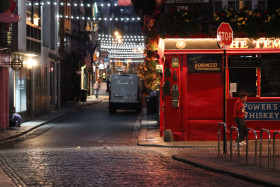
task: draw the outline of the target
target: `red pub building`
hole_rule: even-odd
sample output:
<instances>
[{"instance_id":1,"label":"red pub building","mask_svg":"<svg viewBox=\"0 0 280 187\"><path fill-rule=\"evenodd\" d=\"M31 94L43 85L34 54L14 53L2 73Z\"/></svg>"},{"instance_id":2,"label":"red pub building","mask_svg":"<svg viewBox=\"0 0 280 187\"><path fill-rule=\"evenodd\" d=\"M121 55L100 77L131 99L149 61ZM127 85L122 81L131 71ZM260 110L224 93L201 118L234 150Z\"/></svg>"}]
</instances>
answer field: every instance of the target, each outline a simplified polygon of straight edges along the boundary
<instances>
[{"instance_id":1,"label":"red pub building","mask_svg":"<svg viewBox=\"0 0 280 187\"><path fill-rule=\"evenodd\" d=\"M241 92L248 92L248 99L245 105L246 109L249 113L245 119L248 127L257 130L264 128L271 130L280 129L280 39L262 38L255 40L244 38L235 38L226 51L220 49L215 38L204 38L200 39L194 38L177 38L175 39L169 38L159 40L159 52L161 56L160 64L163 64L163 73L161 85L160 113L160 130L161 136L167 128L171 130L175 141L194 141L217 140L219 122L226 122L228 130L232 126L236 126L233 117L233 110L234 104Z\"/></svg>"}]
</instances>

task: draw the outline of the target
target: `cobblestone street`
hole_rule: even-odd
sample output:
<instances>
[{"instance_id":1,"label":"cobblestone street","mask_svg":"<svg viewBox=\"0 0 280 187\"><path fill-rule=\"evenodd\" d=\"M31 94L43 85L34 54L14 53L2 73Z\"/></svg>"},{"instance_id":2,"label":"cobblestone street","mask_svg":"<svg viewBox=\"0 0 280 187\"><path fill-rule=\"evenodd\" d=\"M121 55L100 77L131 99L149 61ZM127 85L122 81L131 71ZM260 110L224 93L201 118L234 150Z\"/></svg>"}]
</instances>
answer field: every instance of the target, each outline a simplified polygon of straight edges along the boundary
<instances>
[{"instance_id":1,"label":"cobblestone street","mask_svg":"<svg viewBox=\"0 0 280 187\"><path fill-rule=\"evenodd\" d=\"M195 152L195 149L169 148L163 148L128 146L116 146L118 147L66 148L42 149L8 150L0 152L1 157L0 162L1 166L9 176L13 179L14 183L23 186L219 186L256 186L256 184L249 183L244 181L233 178L227 175L223 175L211 172L172 160L172 154L176 154L186 152ZM198 150L203 151L203 147Z\"/></svg>"}]
</instances>

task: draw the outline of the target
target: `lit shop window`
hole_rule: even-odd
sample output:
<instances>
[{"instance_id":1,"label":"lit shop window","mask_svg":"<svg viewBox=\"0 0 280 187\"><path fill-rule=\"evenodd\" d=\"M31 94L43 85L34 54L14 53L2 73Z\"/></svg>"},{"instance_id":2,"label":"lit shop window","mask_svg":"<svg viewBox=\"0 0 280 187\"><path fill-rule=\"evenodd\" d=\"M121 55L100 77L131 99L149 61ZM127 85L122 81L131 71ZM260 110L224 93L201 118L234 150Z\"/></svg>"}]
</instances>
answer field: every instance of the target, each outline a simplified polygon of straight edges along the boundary
<instances>
[{"instance_id":1,"label":"lit shop window","mask_svg":"<svg viewBox=\"0 0 280 187\"><path fill-rule=\"evenodd\" d=\"M50 103L52 106L55 102L55 89L54 91L55 85L55 64L54 62L50 62L49 70L50 78L50 93L49 93Z\"/></svg>"},{"instance_id":2,"label":"lit shop window","mask_svg":"<svg viewBox=\"0 0 280 187\"><path fill-rule=\"evenodd\" d=\"M19 71L15 71L15 112L22 112L27 110L27 97L26 80L26 68L23 68Z\"/></svg>"},{"instance_id":3,"label":"lit shop window","mask_svg":"<svg viewBox=\"0 0 280 187\"><path fill-rule=\"evenodd\" d=\"M35 25L40 27L41 22L40 17L40 1L38 0L27 0L26 17L26 23L31 25Z\"/></svg>"}]
</instances>

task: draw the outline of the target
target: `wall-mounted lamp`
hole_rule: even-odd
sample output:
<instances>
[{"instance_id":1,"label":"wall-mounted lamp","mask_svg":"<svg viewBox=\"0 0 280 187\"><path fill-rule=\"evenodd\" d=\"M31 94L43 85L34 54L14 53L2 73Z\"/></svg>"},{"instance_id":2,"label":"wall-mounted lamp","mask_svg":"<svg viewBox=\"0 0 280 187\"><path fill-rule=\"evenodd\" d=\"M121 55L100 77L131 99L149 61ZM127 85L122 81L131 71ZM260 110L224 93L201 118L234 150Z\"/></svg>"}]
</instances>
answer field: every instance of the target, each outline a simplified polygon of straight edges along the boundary
<instances>
[{"instance_id":1,"label":"wall-mounted lamp","mask_svg":"<svg viewBox=\"0 0 280 187\"><path fill-rule=\"evenodd\" d=\"M37 63L37 62L31 58L26 61L27 67L29 69L30 69L38 64Z\"/></svg>"}]
</instances>

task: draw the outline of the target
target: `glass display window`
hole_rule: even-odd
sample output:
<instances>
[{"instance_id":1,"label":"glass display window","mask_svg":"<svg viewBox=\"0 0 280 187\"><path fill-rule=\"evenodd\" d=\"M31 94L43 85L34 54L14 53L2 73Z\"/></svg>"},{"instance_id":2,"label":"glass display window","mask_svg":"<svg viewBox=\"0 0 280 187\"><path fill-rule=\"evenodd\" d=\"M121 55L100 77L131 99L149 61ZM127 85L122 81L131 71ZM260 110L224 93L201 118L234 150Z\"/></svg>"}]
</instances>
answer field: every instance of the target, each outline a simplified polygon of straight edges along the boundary
<instances>
[{"instance_id":1,"label":"glass display window","mask_svg":"<svg viewBox=\"0 0 280 187\"><path fill-rule=\"evenodd\" d=\"M257 97L258 95L258 83L257 85L258 79L258 74L257 72L260 65L259 60L261 60L255 57L251 56L230 56L228 61L229 71L229 84L230 92L231 96L235 97L239 97L239 93L245 92L247 93L249 97Z\"/></svg>"},{"instance_id":2,"label":"glass display window","mask_svg":"<svg viewBox=\"0 0 280 187\"><path fill-rule=\"evenodd\" d=\"M27 84L26 77L26 68L23 68L19 71L15 71L15 83L14 81L15 89L15 96L14 94L15 100L15 112L22 112L27 110L27 89L26 82Z\"/></svg>"},{"instance_id":3,"label":"glass display window","mask_svg":"<svg viewBox=\"0 0 280 187\"><path fill-rule=\"evenodd\" d=\"M280 97L280 55L262 55L261 77L261 96L264 97Z\"/></svg>"}]
</instances>

